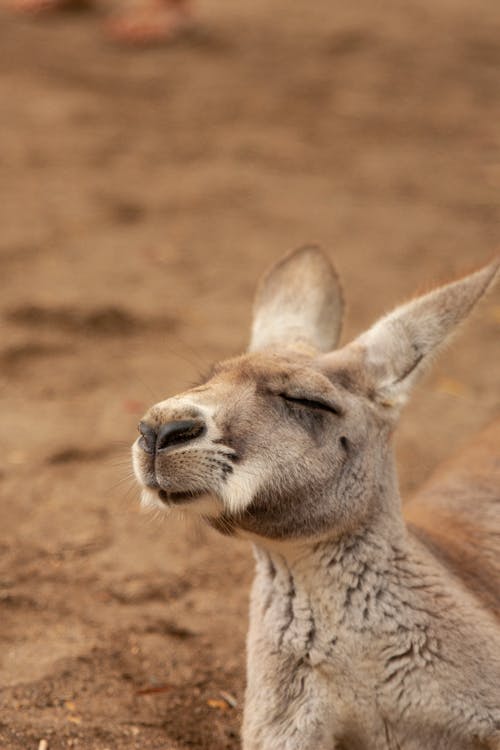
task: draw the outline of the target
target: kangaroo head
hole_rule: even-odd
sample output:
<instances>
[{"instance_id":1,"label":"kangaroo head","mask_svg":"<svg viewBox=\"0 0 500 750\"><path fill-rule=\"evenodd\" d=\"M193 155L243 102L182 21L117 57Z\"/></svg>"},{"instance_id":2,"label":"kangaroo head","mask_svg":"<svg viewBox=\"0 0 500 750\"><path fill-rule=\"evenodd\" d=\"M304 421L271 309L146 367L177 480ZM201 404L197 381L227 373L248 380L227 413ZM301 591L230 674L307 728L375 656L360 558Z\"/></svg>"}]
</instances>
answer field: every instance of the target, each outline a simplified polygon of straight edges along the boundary
<instances>
[{"instance_id":1,"label":"kangaroo head","mask_svg":"<svg viewBox=\"0 0 500 750\"><path fill-rule=\"evenodd\" d=\"M354 530L385 510L383 498L396 495L390 438L402 406L430 359L489 287L499 268L498 262L400 306L351 343L337 350L343 306L340 287L333 266L317 247L306 247L289 254L264 277L257 292L249 353L217 364L205 384L153 405L139 425L140 436L133 446L134 471L143 488L142 503L184 507L203 516L214 526L225 533L249 532L272 539L299 538Z\"/></svg>"}]
</instances>

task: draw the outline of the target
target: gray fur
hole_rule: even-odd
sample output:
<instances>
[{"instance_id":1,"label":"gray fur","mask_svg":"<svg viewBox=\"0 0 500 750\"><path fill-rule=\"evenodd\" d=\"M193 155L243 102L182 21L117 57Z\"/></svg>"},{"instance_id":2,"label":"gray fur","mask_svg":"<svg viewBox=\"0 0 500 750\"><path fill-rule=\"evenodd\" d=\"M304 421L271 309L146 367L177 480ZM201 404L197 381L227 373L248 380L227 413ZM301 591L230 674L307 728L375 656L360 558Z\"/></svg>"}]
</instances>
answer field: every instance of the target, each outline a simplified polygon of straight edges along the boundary
<instances>
[{"instance_id":1,"label":"gray fur","mask_svg":"<svg viewBox=\"0 0 500 750\"><path fill-rule=\"evenodd\" d=\"M191 494L185 508L203 516L220 532L248 538L255 544L256 574L251 597L243 750L500 750L500 626L488 596L476 597L471 584L479 570L468 562L467 577L458 575L443 561L456 559L456 552L438 554L424 519L416 536L403 520L391 439L401 406L430 359L493 282L498 263L400 307L344 349L322 353L338 339L341 305L337 276L317 249L304 249L288 256L267 275L257 296L251 353L218 365L206 384L156 405L143 419L153 426L194 414L205 421L206 432L191 443L154 456L134 445L134 466L148 501ZM499 537L481 526L481 538L499 553ZM479 513L460 507L472 527ZM213 501L197 500L203 490L212 493ZM452 494L442 502L452 513Z\"/></svg>"}]
</instances>

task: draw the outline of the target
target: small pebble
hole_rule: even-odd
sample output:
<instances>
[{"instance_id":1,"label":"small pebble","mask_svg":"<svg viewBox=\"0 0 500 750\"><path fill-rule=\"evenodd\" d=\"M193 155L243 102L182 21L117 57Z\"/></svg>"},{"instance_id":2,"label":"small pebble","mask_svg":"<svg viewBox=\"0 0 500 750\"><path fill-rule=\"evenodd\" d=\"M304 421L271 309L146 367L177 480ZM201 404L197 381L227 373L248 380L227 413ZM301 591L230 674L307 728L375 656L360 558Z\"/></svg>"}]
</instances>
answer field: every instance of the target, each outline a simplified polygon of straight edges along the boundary
<instances>
[{"instance_id":1,"label":"small pebble","mask_svg":"<svg viewBox=\"0 0 500 750\"><path fill-rule=\"evenodd\" d=\"M226 702L231 708L236 708L238 704L236 698L230 693L226 691L222 690L219 693L220 695Z\"/></svg>"}]
</instances>

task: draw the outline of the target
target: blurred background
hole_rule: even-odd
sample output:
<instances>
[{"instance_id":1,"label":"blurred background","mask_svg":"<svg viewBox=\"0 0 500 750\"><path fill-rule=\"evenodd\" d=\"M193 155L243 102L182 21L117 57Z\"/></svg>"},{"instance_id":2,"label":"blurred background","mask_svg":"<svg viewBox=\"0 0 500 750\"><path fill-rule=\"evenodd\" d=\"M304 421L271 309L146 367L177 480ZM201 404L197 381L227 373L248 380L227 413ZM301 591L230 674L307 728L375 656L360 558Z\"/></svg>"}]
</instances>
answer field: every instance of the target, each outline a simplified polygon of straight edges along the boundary
<instances>
[{"instance_id":1,"label":"blurred background","mask_svg":"<svg viewBox=\"0 0 500 750\"><path fill-rule=\"evenodd\" d=\"M0 489L2 497L0 531L0 748L59 748L169 750L236 749L244 684L244 642L252 558L248 547L175 517L157 518L141 515L128 457L139 417L150 404L191 384L215 361L243 350L247 341L253 290L258 276L287 249L315 241L329 251L343 279L348 306L344 341L416 290L465 272L491 258L499 248L500 128L500 9L497 0L363 0L348 4L333 0L198 0L194 27L167 45L137 51L110 44L102 33L102 11L62 14L32 21L0 10L0 400ZM498 290L487 299L426 380L403 417L397 444L403 494L409 495L437 465L498 413L500 297Z\"/></svg>"}]
</instances>

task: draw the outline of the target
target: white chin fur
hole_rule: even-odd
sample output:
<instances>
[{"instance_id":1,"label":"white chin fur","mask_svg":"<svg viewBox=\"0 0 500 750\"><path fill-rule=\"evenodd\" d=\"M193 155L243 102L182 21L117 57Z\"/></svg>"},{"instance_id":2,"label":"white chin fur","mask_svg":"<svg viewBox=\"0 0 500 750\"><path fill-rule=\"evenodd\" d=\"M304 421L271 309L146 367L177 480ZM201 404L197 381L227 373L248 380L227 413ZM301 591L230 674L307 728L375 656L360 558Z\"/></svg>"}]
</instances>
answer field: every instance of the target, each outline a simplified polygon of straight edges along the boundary
<instances>
[{"instance_id":1,"label":"white chin fur","mask_svg":"<svg viewBox=\"0 0 500 750\"><path fill-rule=\"evenodd\" d=\"M224 507L232 513L236 514L245 510L252 501L260 486L265 482L267 478L265 469L256 463L249 467L243 466L236 467L234 473L230 475L220 490L220 494L223 501Z\"/></svg>"},{"instance_id":2,"label":"white chin fur","mask_svg":"<svg viewBox=\"0 0 500 750\"><path fill-rule=\"evenodd\" d=\"M143 489L141 493L141 508L146 509L166 510L167 507L160 499L157 492L149 489Z\"/></svg>"}]
</instances>

